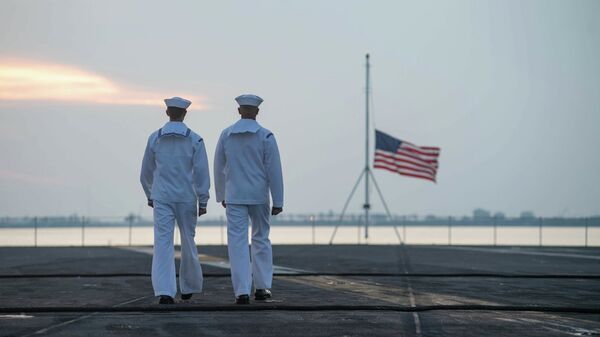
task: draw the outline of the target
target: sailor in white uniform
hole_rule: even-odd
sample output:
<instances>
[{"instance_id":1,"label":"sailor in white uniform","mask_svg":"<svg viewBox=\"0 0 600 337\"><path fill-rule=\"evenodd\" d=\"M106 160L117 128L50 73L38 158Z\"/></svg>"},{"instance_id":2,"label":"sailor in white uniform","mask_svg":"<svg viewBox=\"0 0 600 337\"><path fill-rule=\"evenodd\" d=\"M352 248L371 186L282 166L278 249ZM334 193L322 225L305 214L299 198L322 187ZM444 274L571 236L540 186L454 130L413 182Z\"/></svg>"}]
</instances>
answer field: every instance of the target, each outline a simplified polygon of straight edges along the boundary
<instances>
[{"instance_id":1,"label":"sailor in white uniform","mask_svg":"<svg viewBox=\"0 0 600 337\"><path fill-rule=\"evenodd\" d=\"M278 147L273 133L258 124L256 119L262 99L254 95L241 95L235 99L239 105L238 111L241 116L240 120L222 132L216 149L214 164L215 187L217 202L221 202L226 209L228 240L228 249L233 287L237 304L248 304L253 280L255 289L255 300L265 300L270 298L273 272L271 243L269 239L270 223L270 215L277 215L283 211L283 184L282 171ZM252 224L251 257L248 248L248 221L250 217ZM270 208L269 191L273 202L274 207Z\"/></svg>"},{"instance_id":2,"label":"sailor in white uniform","mask_svg":"<svg viewBox=\"0 0 600 337\"><path fill-rule=\"evenodd\" d=\"M186 300L191 298L193 293L201 293L203 284L203 276L196 245L194 240L197 217L206 214L206 208L209 197L210 180L207 157L203 139L191 130L183 123L190 101L177 97L164 100L167 106L166 114L171 118L163 127L150 135L143 159L140 181L148 200L148 206L153 207L154 219L154 249L152 263L152 280L155 296L160 296L159 303L164 304L174 303L174 298L177 292L174 253L174 221L178 224L181 235L181 258L179 272L179 283L182 299Z\"/></svg>"}]
</instances>

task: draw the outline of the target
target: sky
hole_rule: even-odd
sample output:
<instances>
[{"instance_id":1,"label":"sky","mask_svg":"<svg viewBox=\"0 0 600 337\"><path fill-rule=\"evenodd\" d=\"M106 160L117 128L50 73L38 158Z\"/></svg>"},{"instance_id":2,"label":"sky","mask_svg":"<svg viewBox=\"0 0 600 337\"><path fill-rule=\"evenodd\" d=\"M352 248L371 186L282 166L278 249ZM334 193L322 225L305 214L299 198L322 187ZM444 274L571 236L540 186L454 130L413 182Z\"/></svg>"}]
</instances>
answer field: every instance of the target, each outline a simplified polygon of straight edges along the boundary
<instances>
[{"instance_id":1,"label":"sky","mask_svg":"<svg viewBox=\"0 0 600 337\"><path fill-rule=\"evenodd\" d=\"M372 55L372 124L384 132L421 146L440 146L441 152L437 184L377 170L373 171L391 211L398 214L464 215L479 207L515 216L526 210L542 216L583 216L600 214L600 131L600 2L594 1L213 1L57 1L7 0L0 2L0 216L68 215L119 216L132 212L150 216L139 181L141 160L148 135L166 122L162 98L180 96L193 100L185 123L205 139L211 170L214 151L220 131L238 119L234 97L251 92L264 98L258 122L275 133L282 157L285 186L285 213L339 212L364 165L365 128L364 123L365 53ZM359 212L364 196L362 187L350 205L350 212ZM212 194L208 215L224 214ZM373 193L373 210L384 211Z\"/></svg>"}]
</instances>

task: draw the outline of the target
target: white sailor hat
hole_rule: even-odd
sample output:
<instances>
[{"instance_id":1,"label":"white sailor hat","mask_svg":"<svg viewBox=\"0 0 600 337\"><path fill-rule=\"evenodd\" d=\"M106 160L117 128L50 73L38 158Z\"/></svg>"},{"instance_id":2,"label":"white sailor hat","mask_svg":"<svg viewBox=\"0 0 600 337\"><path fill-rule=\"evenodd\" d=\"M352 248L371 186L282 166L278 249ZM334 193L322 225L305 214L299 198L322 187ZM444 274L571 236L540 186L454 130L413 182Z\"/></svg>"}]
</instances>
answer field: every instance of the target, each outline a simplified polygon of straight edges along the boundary
<instances>
[{"instance_id":1,"label":"white sailor hat","mask_svg":"<svg viewBox=\"0 0 600 337\"><path fill-rule=\"evenodd\" d=\"M263 99L258 96L250 94L245 94L239 96L235 98L236 101L240 106L245 105L253 106L258 107L263 101Z\"/></svg>"},{"instance_id":2,"label":"white sailor hat","mask_svg":"<svg viewBox=\"0 0 600 337\"><path fill-rule=\"evenodd\" d=\"M174 97L170 98L164 99L164 101L167 107L174 107L183 109L187 109L191 104L192 102L188 100L178 97Z\"/></svg>"}]
</instances>

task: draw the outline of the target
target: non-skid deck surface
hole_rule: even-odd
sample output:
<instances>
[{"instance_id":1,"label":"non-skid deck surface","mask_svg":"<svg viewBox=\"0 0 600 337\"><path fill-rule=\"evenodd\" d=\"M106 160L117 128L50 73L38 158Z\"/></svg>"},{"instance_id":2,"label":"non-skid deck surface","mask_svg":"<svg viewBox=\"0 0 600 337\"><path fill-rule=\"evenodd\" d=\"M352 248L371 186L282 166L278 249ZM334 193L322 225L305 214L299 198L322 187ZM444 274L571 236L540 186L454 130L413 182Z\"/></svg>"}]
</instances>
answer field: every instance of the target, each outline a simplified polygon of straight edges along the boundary
<instances>
[{"instance_id":1,"label":"non-skid deck surface","mask_svg":"<svg viewBox=\"0 0 600 337\"><path fill-rule=\"evenodd\" d=\"M476 247L420 246L274 246L275 275L272 301L241 306L234 305L225 246L199 246L204 273L204 293L172 306L159 306L153 295L149 276L152 248L145 247L0 248L0 336L52 335L61 336L167 336L188 334L214 336L244 335L249 336L447 336L516 335L539 336L585 336L600 335L600 249L590 248Z\"/></svg>"}]
</instances>

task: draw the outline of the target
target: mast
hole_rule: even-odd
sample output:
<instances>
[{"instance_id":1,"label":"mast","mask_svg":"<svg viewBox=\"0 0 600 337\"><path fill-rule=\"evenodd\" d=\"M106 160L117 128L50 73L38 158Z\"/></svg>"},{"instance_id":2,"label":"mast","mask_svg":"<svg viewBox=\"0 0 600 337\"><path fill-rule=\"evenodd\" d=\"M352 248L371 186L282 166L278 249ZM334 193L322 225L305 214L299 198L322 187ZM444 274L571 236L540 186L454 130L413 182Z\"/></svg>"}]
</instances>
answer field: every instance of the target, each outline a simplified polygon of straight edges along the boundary
<instances>
[{"instance_id":1,"label":"mast","mask_svg":"<svg viewBox=\"0 0 600 337\"><path fill-rule=\"evenodd\" d=\"M366 77L365 100L365 110L366 130L365 134L366 138L365 155L365 167L364 171L365 175L365 202L363 206L365 213L365 238L368 238L369 220L370 201L369 200L369 178L370 174L369 155L369 135L370 131L369 122L369 110L370 76L370 71L369 54L366 54Z\"/></svg>"},{"instance_id":2,"label":"mast","mask_svg":"<svg viewBox=\"0 0 600 337\"><path fill-rule=\"evenodd\" d=\"M384 199L383 195L379 187L371 169L369 160L370 156L369 138L370 132L369 116L370 98L370 63L369 54L366 54L366 73L365 102L365 138L365 165L354 185L345 203L340 215L338 223L335 226L330 239L329 244L331 245L337 233L338 228L342 222L347 209L357 189L360 185L362 179L365 178L365 203L362 205L365 213L365 239L368 239L368 232L370 221L369 214L370 210L369 183L371 179L387 213L388 219L392 218L391 214ZM404 243L394 223L394 229L401 245Z\"/></svg>"}]
</instances>

